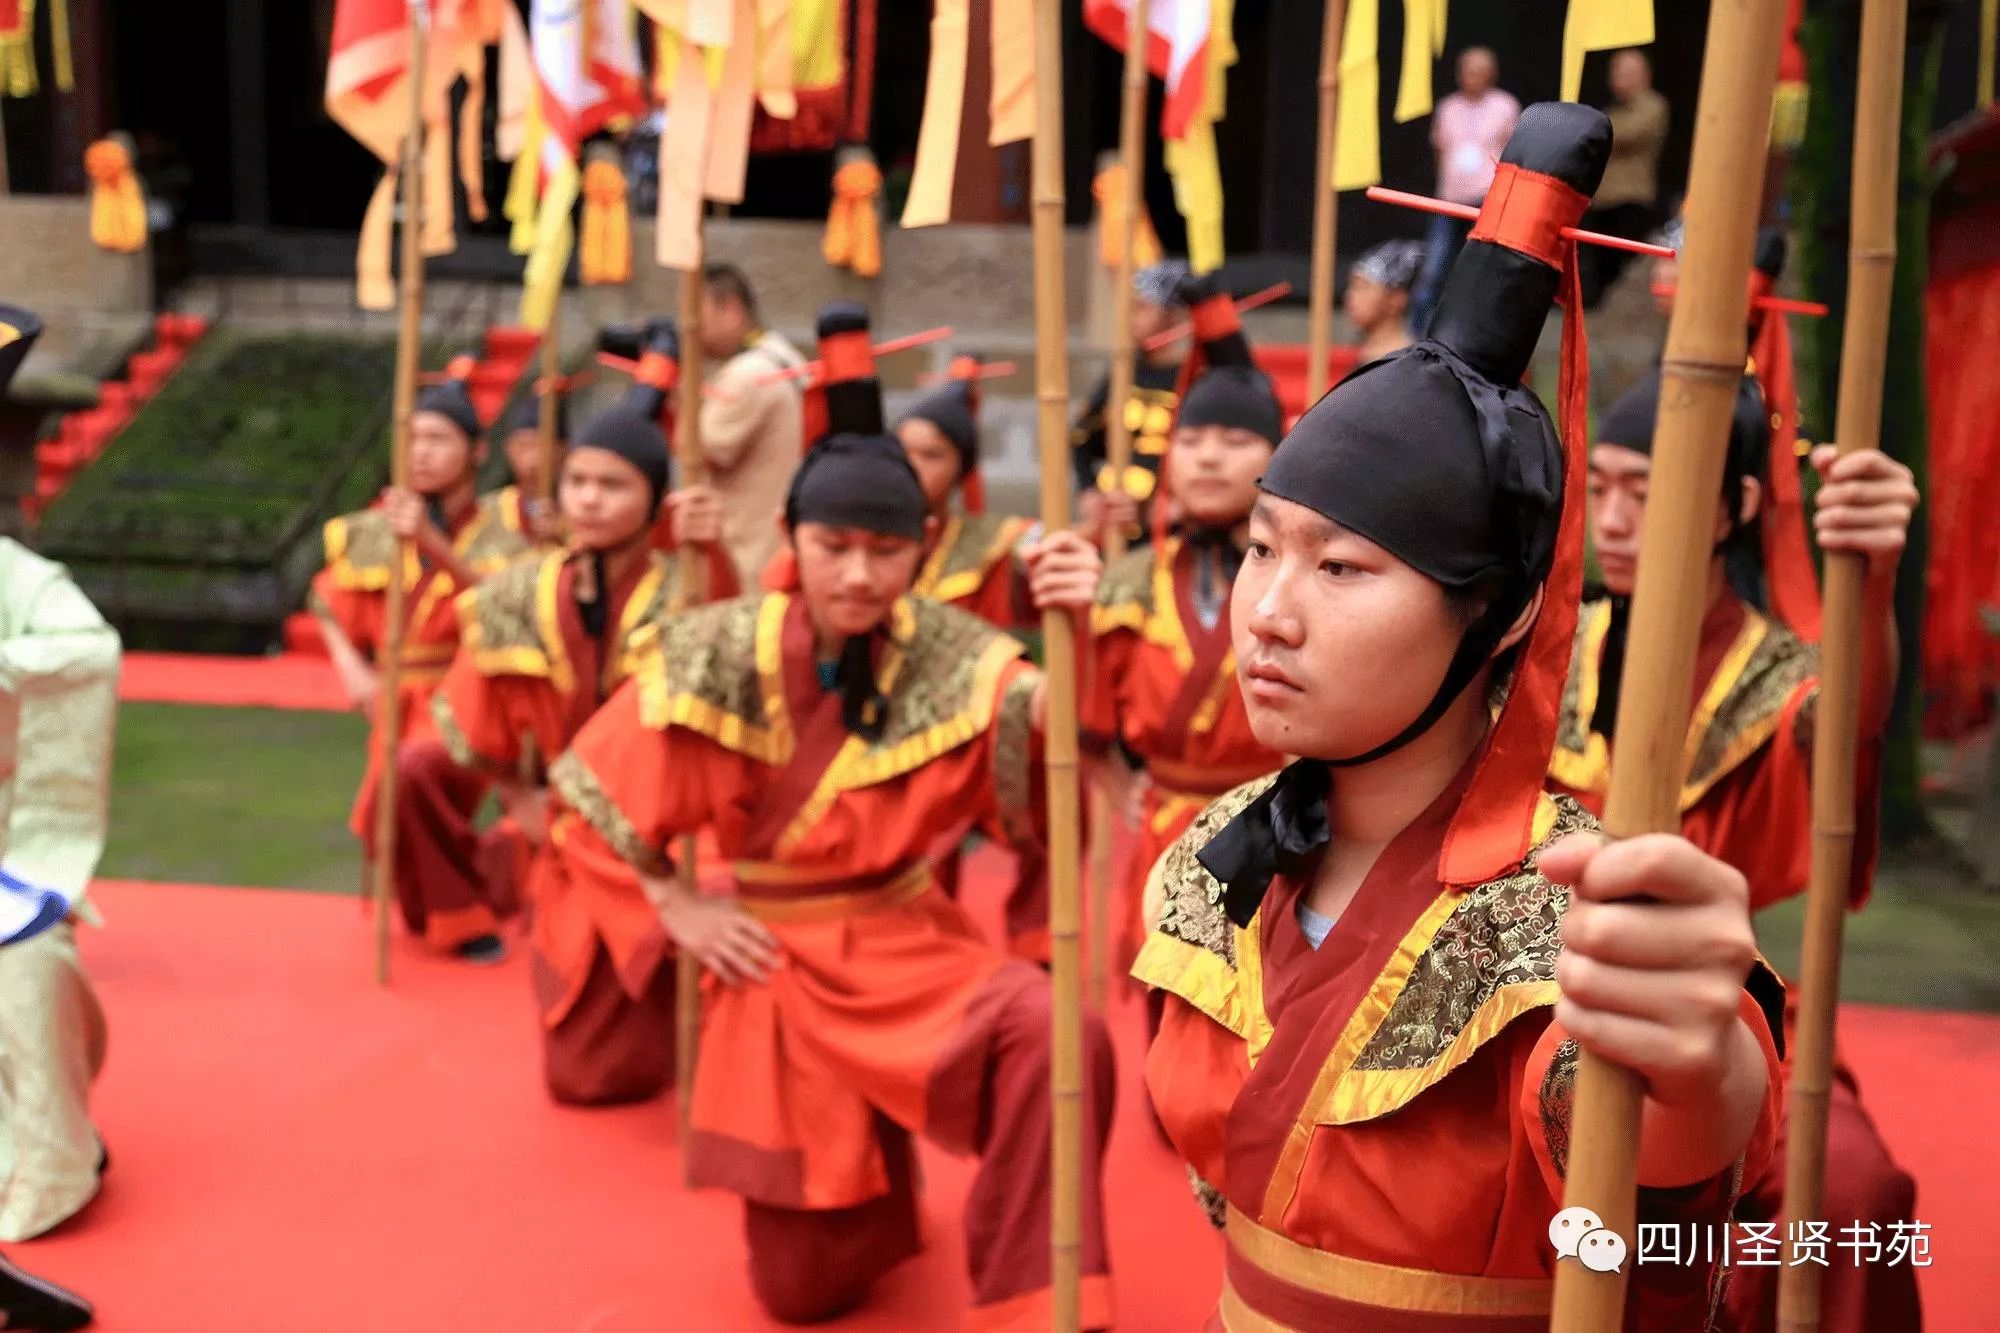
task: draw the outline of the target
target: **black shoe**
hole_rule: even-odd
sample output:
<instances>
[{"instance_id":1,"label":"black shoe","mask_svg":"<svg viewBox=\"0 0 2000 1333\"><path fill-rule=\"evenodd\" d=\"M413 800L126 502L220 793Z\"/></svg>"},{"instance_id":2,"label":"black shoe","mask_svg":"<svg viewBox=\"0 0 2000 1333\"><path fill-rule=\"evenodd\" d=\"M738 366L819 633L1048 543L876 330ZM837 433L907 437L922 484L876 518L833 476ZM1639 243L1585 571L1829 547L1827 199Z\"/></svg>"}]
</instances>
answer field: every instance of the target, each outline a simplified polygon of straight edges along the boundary
<instances>
[{"instance_id":1,"label":"black shoe","mask_svg":"<svg viewBox=\"0 0 2000 1333\"><path fill-rule=\"evenodd\" d=\"M505 961L507 954L505 943L499 935L489 933L472 938L455 947L454 953L461 960L478 965L495 965Z\"/></svg>"},{"instance_id":2,"label":"black shoe","mask_svg":"<svg viewBox=\"0 0 2000 1333\"><path fill-rule=\"evenodd\" d=\"M94 1311L89 1302L55 1284L27 1273L0 1256L0 1315L4 1315L6 1330L27 1330L33 1333L52 1333L83 1328L93 1323Z\"/></svg>"}]
</instances>

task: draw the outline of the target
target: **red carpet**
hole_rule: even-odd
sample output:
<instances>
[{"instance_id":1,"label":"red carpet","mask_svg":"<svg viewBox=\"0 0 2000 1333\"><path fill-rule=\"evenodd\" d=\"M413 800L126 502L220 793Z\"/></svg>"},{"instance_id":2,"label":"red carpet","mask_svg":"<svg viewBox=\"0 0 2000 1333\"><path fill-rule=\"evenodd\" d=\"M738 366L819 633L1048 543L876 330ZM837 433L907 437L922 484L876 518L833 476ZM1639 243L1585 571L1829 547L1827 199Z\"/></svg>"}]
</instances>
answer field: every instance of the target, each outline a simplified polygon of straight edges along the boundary
<instances>
[{"instance_id":1,"label":"red carpet","mask_svg":"<svg viewBox=\"0 0 2000 1333\"><path fill-rule=\"evenodd\" d=\"M559 1111L541 1093L524 964L481 971L428 958L398 939L393 989L379 991L369 978L369 928L351 900L275 892L109 883L96 890L109 928L87 933L86 952L111 1019L112 1051L96 1104L115 1162L99 1201L61 1234L10 1249L14 1258L93 1297L105 1333L415 1333L419 1330L543 1333L764 1330L743 1275L737 1206L724 1195L684 1193L678 1182L671 1102L607 1112ZM1992 1327L1983 1279L2000 1158L1985 1122L2000 1099L2000 1020L1855 1008L1844 1017L1843 1040L1895 1149L1920 1180L1920 1215L1933 1224L1936 1265L1925 1277L1931 1329L1952 1333ZM1124 1086L1109 1175L1123 1328L1148 1332L1196 1328L1218 1289L1217 1241L1188 1201L1181 1168L1154 1136L1138 1096L1139 1012L1129 1001L1116 1010ZM967 1164L933 1153L926 1158L931 1251L891 1275L868 1311L833 1326L845 1331L956 1328L966 1289L955 1215L969 1176Z\"/></svg>"},{"instance_id":2,"label":"red carpet","mask_svg":"<svg viewBox=\"0 0 2000 1333\"><path fill-rule=\"evenodd\" d=\"M221 706L347 711L348 701L330 660L322 653L290 651L269 658L163 653L126 653L123 658L119 697L125 701Z\"/></svg>"}]
</instances>

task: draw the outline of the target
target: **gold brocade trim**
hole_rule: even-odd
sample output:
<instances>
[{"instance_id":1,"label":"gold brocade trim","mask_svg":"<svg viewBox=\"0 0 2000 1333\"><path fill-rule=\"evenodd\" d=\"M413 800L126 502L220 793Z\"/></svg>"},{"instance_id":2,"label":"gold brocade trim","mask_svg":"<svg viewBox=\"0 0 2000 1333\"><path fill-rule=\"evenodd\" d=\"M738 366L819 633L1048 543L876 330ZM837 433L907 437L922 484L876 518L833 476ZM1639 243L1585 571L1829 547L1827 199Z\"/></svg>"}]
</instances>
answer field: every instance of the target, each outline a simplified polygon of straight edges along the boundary
<instances>
[{"instance_id":1,"label":"gold brocade trim","mask_svg":"<svg viewBox=\"0 0 2000 1333\"><path fill-rule=\"evenodd\" d=\"M739 896L736 901L749 914L763 921L782 923L810 923L835 921L869 913L889 910L913 901L928 891L933 883L932 869L926 862L912 866L890 883L869 889L794 897Z\"/></svg>"},{"instance_id":2,"label":"gold brocade trim","mask_svg":"<svg viewBox=\"0 0 2000 1333\"><path fill-rule=\"evenodd\" d=\"M1547 1315L1552 1303L1554 1280L1546 1278L1503 1278L1445 1273L1376 1263L1312 1248L1260 1225L1231 1205L1226 1212L1225 1231L1230 1247L1253 1267L1295 1287L1338 1300L1409 1313L1468 1316L1517 1317Z\"/></svg>"},{"instance_id":3,"label":"gold brocade trim","mask_svg":"<svg viewBox=\"0 0 2000 1333\"><path fill-rule=\"evenodd\" d=\"M1139 547L1108 563L1100 581L1098 595L1091 612L1091 631L1094 637L1101 637L1119 629L1129 629L1144 636L1153 606L1153 553L1147 547Z\"/></svg>"},{"instance_id":4,"label":"gold brocade trim","mask_svg":"<svg viewBox=\"0 0 2000 1333\"><path fill-rule=\"evenodd\" d=\"M663 875L671 872L671 864L660 850L646 843L626 815L607 794L594 773L570 749L558 758L549 773L550 785L565 805L590 825L623 860L642 872Z\"/></svg>"},{"instance_id":5,"label":"gold brocade trim","mask_svg":"<svg viewBox=\"0 0 2000 1333\"><path fill-rule=\"evenodd\" d=\"M510 778L518 775L513 767L502 763L476 749L453 711L447 693L440 691L432 695L430 702L431 717L439 733L441 742L454 763L463 768Z\"/></svg>"},{"instance_id":6,"label":"gold brocade trim","mask_svg":"<svg viewBox=\"0 0 2000 1333\"><path fill-rule=\"evenodd\" d=\"M1147 641L1170 652L1177 669L1183 673L1191 671L1194 664L1193 648L1179 616L1173 580L1173 570L1181 545L1180 538L1170 538L1155 556L1152 574L1152 607L1142 632ZM1231 670L1233 674L1233 649Z\"/></svg>"},{"instance_id":7,"label":"gold brocade trim","mask_svg":"<svg viewBox=\"0 0 2000 1333\"><path fill-rule=\"evenodd\" d=\"M1201 703L1190 718L1189 731L1195 734L1206 734L1212 730L1226 701L1236 689L1236 663L1233 646L1225 655L1211 684Z\"/></svg>"},{"instance_id":8,"label":"gold brocade trim","mask_svg":"<svg viewBox=\"0 0 2000 1333\"><path fill-rule=\"evenodd\" d=\"M1570 672L1565 685L1555 746L1552 752L1549 772L1558 782L1575 791L1601 795L1609 778L1609 751L1603 737L1591 729L1599 698L1602 651L1612 617L1612 607L1607 600L1586 605L1579 618Z\"/></svg>"},{"instance_id":9,"label":"gold brocade trim","mask_svg":"<svg viewBox=\"0 0 2000 1333\"><path fill-rule=\"evenodd\" d=\"M1515 1019L1560 997L1553 977L1567 892L1545 881L1534 868L1535 851L1518 871L1468 891L1444 889L1409 929L1336 1040L1282 1148L1260 1215L1282 1218L1295 1194L1308 1147L1319 1124L1351 1124L1389 1114L1444 1078ZM1542 796L1533 829L1536 852L1552 838L1595 825L1575 801Z\"/></svg>"},{"instance_id":10,"label":"gold brocade trim","mask_svg":"<svg viewBox=\"0 0 2000 1333\"><path fill-rule=\"evenodd\" d=\"M1685 759L1687 779L1682 792L1682 810L1692 808L1714 785L1763 746L1776 731L1782 719L1784 706L1796 688L1818 674L1817 651L1755 611L1746 610L1746 624L1701 702L1691 726Z\"/></svg>"},{"instance_id":11,"label":"gold brocade trim","mask_svg":"<svg viewBox=\"0 0 2000 1333\"><path fill-rule=\"evenodd\" d=\"M912 588L911 595L948 603L977 592L999 560L1009 556L1030 524L1019 517L952 514Z\"/></svg>"},{"instance_id":12,"label":"gold brocade trim","mask_svg":"<svg viewBox=\"0 0 2000 1333\"><path fill-rule=\"evenodd\" d=\"M631 674L639 682L641 723L655 729L680 726L704 735L726 749L775 767L790 762L796 741L785 699L782 666L782 632L790 598L774 592L712 604L661 620L651 633L644 627L635 632L631 649Z\"/></svg>"},{"instance_id":13,"label":"gold brocade trim","mask_svg":"<svg viewBox=\"0 0 2000 1333\"><path fill-rule=\"evenodd\" d=\"M1170 992L1261 1052L1271 1036L1271 1026L1262 1006L1261 979L1232 966L1214 952L1156 930L1147 937L1131 969L1131 976L1149 987ZM1251 931L1232 927L1239 943ZM1261 924L1253 917L1252 928Z\"/></svg>"},{"instance_id":14,"label":"gold brocade trim","mask_svg":"<svg viewBox=\"0 0 2000 1333\"><path fill-rule=\"evenodd\" d=\"M1209 803L1186 832L1166 850L1155 869L1162 879L1163 907L1154 931L1212 953L1233 970L1238 964L1233 927L1222 907L1223 887L1200 863L1196 855L1221 829L1269 787L1276 775L1270 775L1239 787Z\"/></svg>"},{"instance_id":15,"label":"gold brocade trim","mask_svg":"<svg viewBox=\"0 0 2000 1333\"><path fill-rule=\"evenodd\" d=\"M967 743L992 725L998 703L998 678L1004 669L1023 654L1019 642L972 616L935 602L902 600L895 611L891 636L877 673L878 690L889 700L889 727L880 741L849 735L803 806L780 835L773 849L780 857L794 849L842 793L889 781ZM969 647L978 653L968 661L961 653Z\"/></svg>"},{"instance_id":16,"label":"gold brocade trim","mask_svg":"<svg viewBox=\"0 0 2000 1333\"><path fill-rule=\"evenodd\" d=\"M1566 1039L1558 1044L1538 1091L1539 1116L1552 1163L1558 1176L1565 1177L1571 1143L1576 1079L1581 1051L1574 1039Z\"/></svg>"},{"instance_id":17,"label":"gold brocade trim","mask_svg":"<svg viewBox=\"0 0 2000 1333\"><path fill-rule=\"evenodd\" d=\"M1033 774L1033 702L1043 677L1035 671L1022 671L1009 681L1000 700L994 748L993 777L997 808L1002 828L1011 843L1019 846L1034 839Z\"/></svg>"},{"instance_id":18,"label":"gold brocade trim","mask_svg":"<svg viewBox=\"0 0 2000 1333\"><path fill-rule=\"evenodd\" d=\"M380 510L365 510L329 519L323 529L326 564L333 574L335 585L348 591L386 591L390 580L389 571L396 555L397 543ZM403 553L404 586L411 589L422 575L421 563L413 548Z\"/></svg>"},{"instance_id":19,"label":"gold brocade trim","mask_svg":"<svg viewBox=\"0 0 2000 1333\"><path fill-rule=\"evenodd\" d=\"M1678 805L1683 814L1698 805L1713 787L1757 751L1775 734L1791 692L1818 672L1816 651L1751 608L1745 608L1745 622L1693 709L1683 753L1683 781ZM1586 607L1580 619L1549 775L1571 790L1601 795L1607 790L1610 768L1609 748L1601 735L1591 730L1601 688L1601 658L1611 619L1610 602L1600 601Z\"/></svg>"},{"instance_id":20,"label":"gold brocade trim","mask_svg":"<svg viewBox=\"0 0 2000 1333\"><path fill-rule=\"evenodd\" d=\"M561 629L559 592L561 576L566 560L564 553L556 552L542 560L535 575L534 596L535 620L551 685L563 696L573 695L577 687L575 671L564 643Z\"/></svg>"}]
</instances>

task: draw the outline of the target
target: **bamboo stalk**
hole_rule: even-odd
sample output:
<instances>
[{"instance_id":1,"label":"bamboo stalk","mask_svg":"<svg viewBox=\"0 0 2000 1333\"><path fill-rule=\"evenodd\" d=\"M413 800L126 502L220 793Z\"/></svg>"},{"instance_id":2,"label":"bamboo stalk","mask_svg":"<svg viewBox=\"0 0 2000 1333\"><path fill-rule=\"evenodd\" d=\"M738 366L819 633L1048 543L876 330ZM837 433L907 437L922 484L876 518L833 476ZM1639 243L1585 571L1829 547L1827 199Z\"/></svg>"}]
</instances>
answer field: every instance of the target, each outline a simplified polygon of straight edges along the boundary
<instances>
[{"instance_id":1,"label":"bamboo stalk","mask_svg":"<svg viewBox=\"0 0 2000 1333\"><path fill-rule=\"evenodd\" d=\"M408 485L408 458L420 353L424 263L419 239L422 196L423 83L428 5L422 0L411 0L408 84L411 96L399 174L403 212L401 230L400 317L392 403L391 485L400 490ZM417 559L413 540L399 540L386 590L386 633L378 670L376 738L380 747L375 799L374 953L377 984L389 984L390 905L394 896L397 747L401 724L401 658L406 629L405 568Z\"/></svg>"},{"instance_id":2,"label":"bamboo stalk","mask_svg":"<svg viewBox=\"0 0 2000 1333\"><path fill-rule=\"evenodd\" d=\"M536 499L546 506L553 500L556 491L557 423L563 392L561 381L559 334L560 312L560 292L551 308L541 347L541 385L538 422L538 448L540 468Z\"/></svg>"},{"instance_id":3,"label":"bamboo stalk","mask_svg":"<svg viewBox=\"0 0 2000 1333\"><path fill-rule=\"evenodd\" d=\"M1815 725L1812 782L1813 840L1790 1095L1784 1215L1790 1224L1822 1219L1836 1009L1854 837L1865 556L1826 553L1818 711ZM1848 282L1835 438L1840 455L1879 446L1884 370L1896 255L1898 163L1908 0L1863 0L1851 192ZM1786 1333L1812 1333L1820 1327L1820 1269L1794 1255L1780 1276L1778 1327ZM1787 1225L1788 1245L1796 1239L1797 1226Z\"/></svg>"},{"instance_id":4,"label":"bamboo stalk","mask_svg":"<svg viewBox=\"0 0 2000 1333\"><path fill-rule=\"evenodd\" d=\"M1045 740L1051 893L1052 1039L1051 1268L1054 1330L1075 1333L1080 1319L1083 1171L1082 1038L1077 757L1076 626L1070 612L1052 607L1042 614L1047 699ZM1032 223L1037 366L1038 440L1041 471L1040 516L1046 530L1053 531L1068 523L1071 508L1068 417L1069 408L1064 213L1061 7L1058 0L1035 0L1036 111L1032 155Z\"/></svg>"},{"instance_id":5,"label":"bamboo stalk","mask_svg":"<svg viewBox=\"0 0 2000 1333\"><path fill-rule=\"evenodd\" d=\"M1106 411L1106 455L1108 468L1121 492L1131 460L1131 434L1126 412L1132 393L1135 372L1134 303L1135 254L1144 175L1143 136L1147 84L1148 0L1131 0L1123 76L1120 133L1123 200L1121 248L1113 302L1113 323ZM1092 891L1090 1001L1102 1010L1109 998L1114 858L1113 822L1117 815L1102 784L1093 787L1090 855ZM1120 558L1127 548L1124 528L1107 524L1104 541L1106 562Z\"/></svg>"},{"instance_id":6,"label":"bamboo stalk","mask_svg":"<svg viewBox=\"0 0 2000 1333\"><path fill-rule=\"evenodd\" d=\"M1338 195L1333 186L1338 75L1346 7L1346 0L1326 0L1319 81L1319 125L1318 156L1314 184L1314 221L1309 300L1309 355L1306 398L1308 407L1326 393L1333 317L1334 266L1336 253Z\"/></svg>"},{"instance_id":7,"label":"bamboo stalk","mask_svg":"<svg viewBox=\"0 0 2000 1333\"><path fill-rule=\"evenodd\" d=\"M701 386L704 356L701 335L702 247L698 244L695 262L680 276L678 317L681 351L680 377L676 392L676 449L683 486L703 485L706 470L700 435ZM684 948L676 954L676 1082L683 1164L690 1139L692 1098L701 1031L701 963ZM695 545L683 544L678 551L680 605L687 608L705 601L703 557ZM691 835L682 838L675 866L681 888L688 893L699 892L696 864L697 838Z\"/></svg>"},{"instance_id":8,"label":"bamboo stalk","mask_svg":"<svg viewBox=\"0 0 2000 1333\"><path fill-rule=\"evenodd\" d=\"M1680 830L1681 763L1690 712L1696 642L1709 580L1713 529L1730 424L1746 358L1748 286L1764 162L1764 136L1743 133L1742 126L1769 123L1785 0L1746 0L1714 8L1709 27L1696 120L1681 279L1663 363L1653 471L1644 523L1604 828L1616 837ZM1635 1074L1585 1053L1579 1062L1564 1205L1589 1207L1636 1254L1636 1179L1642 1086ZM1604 1275L1570 1262L1558 1264L1551 1327L1559 1333L1598 1333L1621 1326L1629 1264Z\"/></svg>"}]
</instances>

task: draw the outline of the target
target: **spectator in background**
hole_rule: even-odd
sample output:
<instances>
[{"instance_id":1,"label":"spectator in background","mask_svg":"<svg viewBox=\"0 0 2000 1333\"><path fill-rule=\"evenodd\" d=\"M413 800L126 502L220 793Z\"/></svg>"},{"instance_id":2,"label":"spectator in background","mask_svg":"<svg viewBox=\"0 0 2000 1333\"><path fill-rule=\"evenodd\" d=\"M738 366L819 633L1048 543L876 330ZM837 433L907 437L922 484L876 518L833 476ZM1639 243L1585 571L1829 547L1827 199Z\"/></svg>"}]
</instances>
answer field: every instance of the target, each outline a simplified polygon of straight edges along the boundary
<instances>
[{"instance_id":1,"label":"spectator in background","mask_svg":"<svg viewBox=\"0 0 2000 1333\"><path fill-rule=\"evenodd\" d=\"M1609 70L1610 104L1604 108L1613 128L1612 156L1592 205L1581 224L1586 228L1637 241L1661 222L1658 204L1658 163L1670 121L1667 101L1652 88L1652 70L1647 56L1635 49L1624 49L1613 55ZM1628 252L1591 245L1580 252L1580 273L1585 307L1594 309L1631 259Z\"/></svg>"},{"instance_id":2,"label":"spectator in background","mask_svg":"<svg viewBox=\"0 0 2000 1333\"><path fill-rule=\"evenodd\" d=\"M802 364L805 359L786 339L760 326L754 294L743 271L730 264L712 264L704 268L700 335L705 362L716 368L711 381L717 393L704 399L700 422L701 445L710 471L709 483L719 494L723 508L723 539L743 587L754 587L779 544L778 516L802 452L802 379L770 380L772 373Z\"/></svg>"},{"instance_id":3,"label":"spectator in background","mask_svg":"<svg viewBox=\"0 0 2000 1333\"><path fill-rule=\"evenodd\" d=\"M1446 201L1476 206L1482 202L1494 178L1495 166L1522 113L1518 100L1498 87L1498 60L1489 48L1471 47L1460 54L1457 65L1457 91L1438 104L1433 119L1432 140L1437 156L1437 195ZM1412 329L1420 337L1426 331L1446 275L1469 234L1472 222L1438 215L1431 219L1426 264L1411 307Z\"/></svg>"},{"instance_id":4,"label":"spectator in background","mask_svg":"<svg viewBox=\"0 0 2000 1333\"><path fill-rule=\"evenodd\" d=\"M1397 240L1380 243L1362 254L1350 268L1344 300L1345 312L1360 334L1359 360L1366 363L1409 346L1413 340L1407 324L1411 290L1423 268L1425 247L1417 241Z\"/></svg>"}]
</instances>

